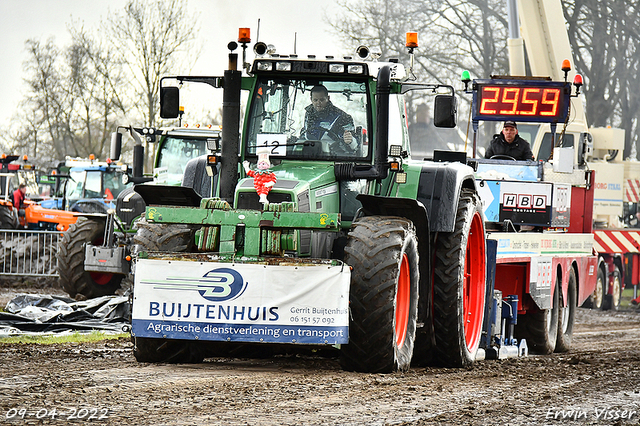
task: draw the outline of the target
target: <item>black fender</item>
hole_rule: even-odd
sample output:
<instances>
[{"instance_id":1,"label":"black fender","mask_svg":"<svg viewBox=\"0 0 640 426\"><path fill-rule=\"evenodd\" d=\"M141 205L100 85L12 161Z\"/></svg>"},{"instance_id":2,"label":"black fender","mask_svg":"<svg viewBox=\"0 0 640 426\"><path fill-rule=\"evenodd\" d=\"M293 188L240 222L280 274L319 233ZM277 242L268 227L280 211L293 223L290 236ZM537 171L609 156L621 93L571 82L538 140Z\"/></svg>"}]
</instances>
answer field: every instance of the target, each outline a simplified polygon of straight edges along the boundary
<instances>
[{"instance_id":1,"label":"black fender","mask_svg":"<svg viewBox=\"0 0 640 426\"><path fill-rule=\"evenodd\" d=\"M201 197L206 198L212 197L216 192L216 186L218 182L219 169L220 167L218 163L214 166L208 166L207 155L203 155L187 161L182 180L182 186L193 188ZM210 167L208 171L206 167Z\"/></svg>"},{"instance_id":2,"label":"black fender","mask_svg":"<svg viewBox=\"0 0 640 426\"><path fill-rule=\"evenodd\" d=\"M199 207L202 197L191 187L165 185L151 185L142 184L134 186L134 191L140 195L147 206L154 205L178 206L195 207Z\"/></svg>"},{"instance_id":3,"label":"black fender","mask_svg":"<svg viewBox=\"0 0 640 426\"><path fill-rule=\"evenodd\" d=\"M389 197L361 194L356 197L362 205L362 213L366 216L392 216L403 217L412 221L416 229L416 233L420 242L424 240L428 242L430 234L429 225L429 218L425 206L419 201L407 198Z\"/></svg>"},{"instance_id":4,"label":"black fender","mask_svg":"<svg viewBox=\"0 0 640 426\"><path fill-rule=\"evenodd\" d=\"M423 164L418 183L417 198L426 208L431 232L453 232L460 193L463 187L477 191L473 168L457 162L445 163L436 162Z\"/></svg>"},{"instance_id":5,"label":"black fender","mask_svg":"<svg viewBox=\"0 0 640 426\"><path fill-rule=\"evenodd\" d=\"M141 196L135 192L133 187L129 187L120 192L115 202L116 206L116 214L118 217L127 227L131 228L133 221L145 212L146 206Z\"/></svg>"}]
</instances>

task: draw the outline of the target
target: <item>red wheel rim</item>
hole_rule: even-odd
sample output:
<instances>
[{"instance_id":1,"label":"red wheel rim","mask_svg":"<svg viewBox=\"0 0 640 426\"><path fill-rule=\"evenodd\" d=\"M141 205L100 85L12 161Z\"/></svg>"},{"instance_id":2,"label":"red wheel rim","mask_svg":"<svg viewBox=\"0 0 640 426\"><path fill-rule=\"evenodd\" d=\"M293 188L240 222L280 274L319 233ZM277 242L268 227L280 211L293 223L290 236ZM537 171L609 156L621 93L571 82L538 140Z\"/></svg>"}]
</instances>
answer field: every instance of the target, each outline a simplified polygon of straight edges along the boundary
<instances>
[{"instance_id":1,"label":"red wheel rim","mask_svg":"<svg viewBox=\"0 0 640 426\"><path fill-rule=\"evenodd\" d=\"M114 274L110 273L90 272L89 273L91 277L91 278L96 284L100 285L104 285L108 284L111 280Z\"/></svg>"},{"instance_id":2,"label":"red wheel rim","mask_svg":"<svg viewBox=\"0 0 640 426\"><path fill-rule=\"evenodd\" d=\"M463 284L463 297L464 331L466 344L469 351L473 352L479 345L482 328L482 323L484 311L485 287L485 255L484 232L482 219L477 212L473 217L467 242Z\"/></svg>"},{"instance_id":3,"label":"red wheel rim","mask_svg":"<svg viewBox=\"0 0 640 426\"><path fill-rule=\"evenodd\" d=\"M396 342L398 349L402 348L407 334L410 305L410 284L411 280L410 271L410 266L407 255L403 253L400 268L396 296L395 326Z\"/></svg>"}]
</instances>

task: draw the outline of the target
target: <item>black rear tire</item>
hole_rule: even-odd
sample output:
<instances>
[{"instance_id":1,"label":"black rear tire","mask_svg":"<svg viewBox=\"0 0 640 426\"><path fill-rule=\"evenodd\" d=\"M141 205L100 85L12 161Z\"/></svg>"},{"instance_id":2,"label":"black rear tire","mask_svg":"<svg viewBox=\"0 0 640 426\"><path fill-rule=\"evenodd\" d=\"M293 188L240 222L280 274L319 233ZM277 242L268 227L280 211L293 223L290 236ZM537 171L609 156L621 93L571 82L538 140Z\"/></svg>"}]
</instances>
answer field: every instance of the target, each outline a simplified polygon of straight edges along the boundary
<instances>
[{"instance_id":1,"label":"black rear tire","mask_svg":"<svg viewBox=\"0 0 640 426\"><path fill-rule=\"evenodd\" d=\"M202 362L204 355L203 345L199 342L158 338L151 338L132 336L134 345L134 356L138 362L196 363ZM133 239L134 245L134 251L179 252L188 251L191 247L193 236L193 228L188 225L150 223L143 219L137 223L138 229Z\"/></svg>"},{"instance_id":2,"label":"black rear tire","mask_svg":"<svg viewBox=\"0 0 640 426\"><path fill-rule=\"evenodd\" d=\"M354 223L345 248L345 261L352 269L351 278L349 343L341 346L341 363L346 370L376 373L385 373L409 370L413 353L416 326L419 273L419 260L417 240L413 224L404 218L371 216L363 218Z\"/></svg>"},{"instance_id":3,"label":"black rear tire","mask_svg":"<svg viewBox=\"0 0 640 426\"><path fill-rule=\"evenodd\" d=\"M568 352L571 348L573 328L575 321L575 316L577 304L577 281L574 268L571 268L569 278L567 294L567 302L565 307L559 307L558 327L557 340L555 350L555 352Z\"/></svg>"},{"instance_id":4,"label":"black rear tire","mask_svg":"<svg viewBox=\"0 0 640 426\"><path fill-rule=\"evenodd\" d=\"M98 273L85 271L85 244L90 243L97 245L102 244L105 226L105 220L94 220L84 217L79 217L76 223L71 225L60 241L56 255L58 263L59 282L64 290L73 298L81 295L87 298L92 298L114 294L119 287L124 275L108 273Z\"/></svg>"},{"instance_id":5,"label":"black rear tire","mask_svg":"<svg viewBox=\"0 0 640 426\"><path fill-rule=\"evenodd\" d=\"M560 291L560 282L559 277L557 277L555 289L552 299L552 308L529 313L518 316L518 323L516 327L516 334L519 339L526 339L529 348L531 352L545 355L553 353L556 347L559 326L558 326Z\"/></svg>"},{"instance_id":6,"label":"black rear tire","mask_svg":"<svg viewBox=\"0 0 640 426\"><path fill-rule=\"evenodd\" d=\"M0 208L0 229L17 229L18 225L18 219L15 213L13 208L5 205L1 205Z\"/></svg>"},{"instance_id":7,"label":"black rear tire","mask_svg":"<svg viewBox=\"0 0 640 426\"><path fill-rule=\"evenodd\" d=\"M480 343L484 313L484 304L486 289L486 267L484 227L480 212L481 206L479 198L474 192L464 190L461 195L456 215L455 228L453 232L439 234L435 244L434 283L433 303L434 309L434 329L436 341L436 362L441 365L451 367L464 367L473 363Z\"/></svg>"}]
</instances>

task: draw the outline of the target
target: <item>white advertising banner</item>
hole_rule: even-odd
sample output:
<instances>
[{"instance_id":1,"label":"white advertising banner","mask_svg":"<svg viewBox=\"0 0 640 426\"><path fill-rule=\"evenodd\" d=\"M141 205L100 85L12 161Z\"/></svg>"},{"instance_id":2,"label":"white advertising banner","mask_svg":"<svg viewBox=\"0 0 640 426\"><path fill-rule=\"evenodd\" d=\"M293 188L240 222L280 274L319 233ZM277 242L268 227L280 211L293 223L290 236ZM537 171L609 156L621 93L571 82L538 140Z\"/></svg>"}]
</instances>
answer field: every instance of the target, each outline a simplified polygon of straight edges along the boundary
<instances>
[{"instance_id":1,"label":"white advertising banner","mask_svg":"<svg viewBox=\"0 0 640 426\"><path fill-rule=\"evenodd\" d=\"M487 235L487 238L498 241L497 250L497 259L522 257L527 258L537 256L549 256L554 257L578 255L592 255L594 240L593 234L559 233L508 233L492 232Z\"/></svg>"},{"instance_id":2,"label":"white advertising banner","mask_svg":"<svg viewBox=\"0 0 640 426\"><path fill-rule=\"evenodd\" d=\"M333 344L348 343L350 269L346 266L316 265L268 265L139 259L136 265L132 322L132 333L139 337L219 341L318 344Z\"/></svg>"}]
</instances>

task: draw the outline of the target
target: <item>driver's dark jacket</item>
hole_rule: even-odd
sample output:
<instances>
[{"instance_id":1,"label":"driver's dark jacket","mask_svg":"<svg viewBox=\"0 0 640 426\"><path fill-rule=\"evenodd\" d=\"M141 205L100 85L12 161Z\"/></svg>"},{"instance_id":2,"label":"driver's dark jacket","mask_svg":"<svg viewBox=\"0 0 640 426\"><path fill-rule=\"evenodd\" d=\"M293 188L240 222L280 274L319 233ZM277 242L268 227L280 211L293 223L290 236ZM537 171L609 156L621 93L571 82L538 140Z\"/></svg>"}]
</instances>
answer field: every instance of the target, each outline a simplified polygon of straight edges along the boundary
<instances>
[{"instance_id":1,"label":"driver's dark jacket","mask_svg":"<svg viewBox=\"0 0 640 426\"><path fill-rule=\"evenodd\" d=\"M309 140L320 140L326 134L333 140L337 142L342 141L345 130L355 134L355 129L352 117L348 114L335 106L329 101L328 106L319 112L311 104L305 108L306 112L305 116L304 127L300 135Z\"/></svg>"},{"instance_id":2,"label":"driver's dark jacket","mask_svg":"<svg viewBox=\"0 0 640 426\"><path fill-rule=\"evenodd\" d=\"M498 155L504 155L512 157L517 160L533 160L534 158L532 151L531 151L529 143L518 135L516 135L514 141L510 144L506 141L503 134L499 132L499 134L494 135L493 139L486 150L485 154L485 158L489 159L493 156Z\"/></svg>"}]
</instances>

